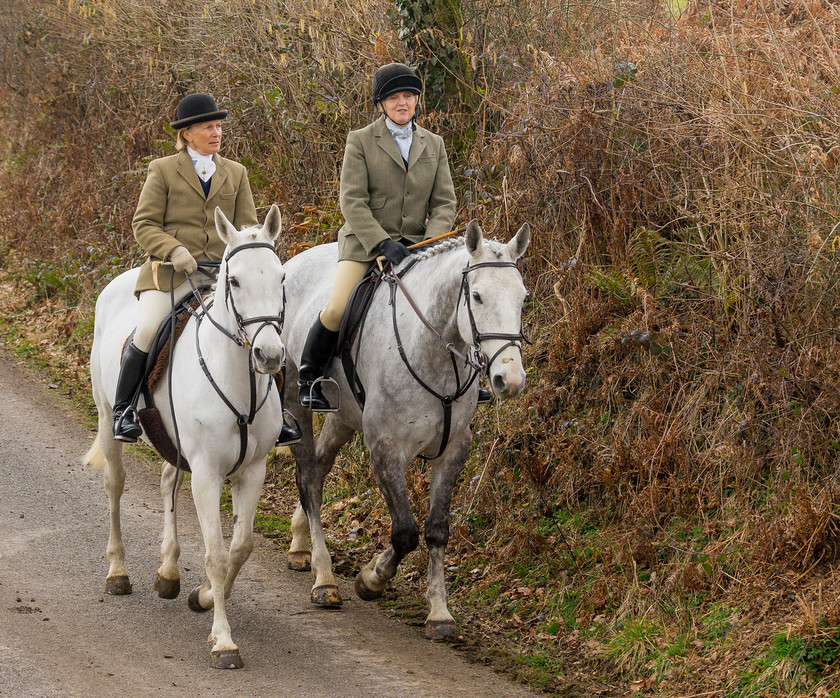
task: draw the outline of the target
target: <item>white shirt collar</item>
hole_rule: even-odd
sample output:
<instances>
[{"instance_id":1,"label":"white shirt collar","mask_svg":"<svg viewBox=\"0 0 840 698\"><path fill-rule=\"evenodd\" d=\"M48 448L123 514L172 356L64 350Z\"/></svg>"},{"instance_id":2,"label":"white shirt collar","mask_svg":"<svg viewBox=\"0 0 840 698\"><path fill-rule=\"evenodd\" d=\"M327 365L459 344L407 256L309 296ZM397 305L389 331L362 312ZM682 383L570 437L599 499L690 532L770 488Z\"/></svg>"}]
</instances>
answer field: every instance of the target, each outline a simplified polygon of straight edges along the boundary
<instances>
[{"instance_id":1,"label":"white shirt collar","mask_svg":"<svg viewBox=\"0 0 840 698\"><path fill-rule=\"evenodd\" d=\"M400 126L391 121L387 116L385 122L387 127L395 139L408 139L410 140L413 134L413 122L410 122L404 126Z\"/></svg>"},{"instance_id":2,"label":"white shirt collar","mask_svg":"<svg viewBox=\"0 0 840 698\"><path fill-rule=\"evenodd\" d=\"M203 155L194 150L189 146L187 146L187 152L193 162L197 175L202 181L207 182L212 176L216 169L216 165L212 155Z\"/></svg>"}]
</instances>

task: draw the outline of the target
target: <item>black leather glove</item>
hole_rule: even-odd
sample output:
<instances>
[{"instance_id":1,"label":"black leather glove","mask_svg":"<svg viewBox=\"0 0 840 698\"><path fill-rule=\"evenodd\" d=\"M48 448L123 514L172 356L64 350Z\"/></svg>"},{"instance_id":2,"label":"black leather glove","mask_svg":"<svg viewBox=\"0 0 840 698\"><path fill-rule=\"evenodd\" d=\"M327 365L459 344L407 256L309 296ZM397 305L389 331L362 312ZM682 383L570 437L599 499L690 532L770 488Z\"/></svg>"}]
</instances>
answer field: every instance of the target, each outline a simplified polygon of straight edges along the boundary
<instances>
[{"instance_id":1,"label":"black leather glove","mask_svg":"<svg viewBox=\"0 0 840 698\"><path fill-rule=\"evenodd\" d=\"M388 238L379 243L376 247L379 253L383 256L395 266L396 266L412 253L401 243L390 238Z\"/></svg>"}]
</instances>

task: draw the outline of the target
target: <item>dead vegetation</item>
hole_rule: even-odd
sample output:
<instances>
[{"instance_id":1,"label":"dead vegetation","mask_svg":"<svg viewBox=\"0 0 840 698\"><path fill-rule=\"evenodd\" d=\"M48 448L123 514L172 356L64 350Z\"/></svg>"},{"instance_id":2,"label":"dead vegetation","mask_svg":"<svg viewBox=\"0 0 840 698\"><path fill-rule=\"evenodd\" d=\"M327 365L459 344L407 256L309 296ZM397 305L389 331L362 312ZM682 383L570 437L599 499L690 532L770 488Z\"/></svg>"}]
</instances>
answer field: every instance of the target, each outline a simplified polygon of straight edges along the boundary
<instances>
[{"instance_id":1,"label":"dead vegetation","mask_svg":"<svg viewBox=\"0 0 840 698\"><path fill-rule=\"evenodd\" d=\"M464 642L480 654L495 645L522 655L516 672L548 691L594 695L643 691L680 695L836 695L840 675L839 547L840 543L840 396L838 130L840 119L840 10L827 0L567 3L460 1L464 25L458 48L467 65L460 95L422 117L447 138L461 201L458 223L477 216L485 230L506 237L527 219L535 233L524 271L533 294L527 313L529 389L518 402L481 409L473 456L453 506L451 571L453 604L469 620ZM205 89L231 110L224 152L247 163L259 204L280 203L285 219L283 243L288 254L331 239L338 227L337 178L345 133L370 119L368 75L382 61L406 58L384 2L226 0L208 5L87 0L3 3L0 10L2 75L0 117L0 257L6 282L27 305L9 311L19 334L84 355L92 299L105 280L140 258L128 227L148 159L173 150L164 127L184 91ZM386 515L357 444L344 456L326 507L337 549L349 570L387 537ZM419 462L410 477L419 507L427 485ZM420 558L405 568L401 584L421 584ZM273 484L288 482L288 463L278 461Z\"/></svg>"}]
</instances>

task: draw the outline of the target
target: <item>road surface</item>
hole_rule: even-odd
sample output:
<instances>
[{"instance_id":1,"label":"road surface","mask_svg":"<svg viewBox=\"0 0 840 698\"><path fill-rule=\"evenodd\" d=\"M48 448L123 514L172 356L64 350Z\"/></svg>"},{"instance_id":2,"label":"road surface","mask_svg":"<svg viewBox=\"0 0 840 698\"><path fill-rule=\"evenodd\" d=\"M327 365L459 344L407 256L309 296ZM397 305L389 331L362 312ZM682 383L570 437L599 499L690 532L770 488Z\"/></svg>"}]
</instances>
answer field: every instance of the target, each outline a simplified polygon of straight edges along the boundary
<instances>
[{"instance_id":1,"label":"road surface","mask_svg":"<svg viewBox=\"0 0 840 698\"><path fill-rule=\"evenodd\" d=\"M338 580L346 603L341 611L318 610L309 604L310 575L287 571L281 549L258 535L254 552L237 581L227 608L234 640L239 646L246 667L238 671L211 670L208 638L213 615L189 612L185 593L203 581L203 547L188 488L181 492L180 523L182 593L175 601L160 600L152 586L159 559L162 508L157 477L150 467L126 457L127 487L123 500L123 531L134 594L120 597L104 594L108 509L100 472L79 465L94 436L68 402L19 365L0 346L0 695L22 697L63 696L291 696L300 697L528 696L532 693L483 667L464 662L449 646L428 642L420 632L386 616L381 607L358 600L349 582Z\"/></svg>"}]
</instances>

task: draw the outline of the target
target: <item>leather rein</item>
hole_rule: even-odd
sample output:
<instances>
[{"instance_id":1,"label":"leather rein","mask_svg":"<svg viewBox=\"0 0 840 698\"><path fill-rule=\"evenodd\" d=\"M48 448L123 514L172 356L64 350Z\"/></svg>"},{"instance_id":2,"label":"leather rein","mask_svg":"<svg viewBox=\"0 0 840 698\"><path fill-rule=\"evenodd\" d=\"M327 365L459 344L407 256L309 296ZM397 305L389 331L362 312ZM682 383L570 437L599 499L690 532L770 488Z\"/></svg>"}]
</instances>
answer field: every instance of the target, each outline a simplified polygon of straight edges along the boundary
<instances>
[{"instance_id":1,"label":"leather rein","mask_svg":"<svg viewBox=\"0 0 840 698\"><path fill-rule=\"evenodd\" d=\"M236 418L240 437L240 449L237 461L226 477L232 475L243 463L247 449L248 437L248 428L253 422L257 413L266 402L274 380L270 380L265 395L258 402L258 392L253 357L253 341L266 327L272 327L280 335L284 324L286 304L285 287L283 291L283 302L280 314L259 316L243 319L236 306L232 295L229 277L225 275L225 306L235 319L237 330L236 334L229 331L218 323L209 312L213 304L213 300L205 302L191 278L186 276L194 295L198 300L201 310L189 309L196 321L196 348L199 364L210 384ZM201 323L204 318L208 319L222 334L241 347L249 347L248 356L249 380L249 406L247 412L240 411L221 390L212 375L204 359L201 349L199 334ZM239 251L254 248L267 248L276 253L275 246L269 243L255 242L240 245L230 250L224 258L225 264ZM245 326L261 323L254 334L253 339L249 341L245 332ZM220 262L198 261L200 267L220 267ZM175 423L176 443L179 461L181 453L177 423ZM171 392L171 379L169 383Z\"/></svg>"},{"instance_id":2,"label":"leather rein","mask_svg":"<svg viewBox=\"0 0 840 698\"><path fill-rule=\"evenodd\" d=\"M480 374L489 375L490 366L503 350L510 346L515 346L521 351L523 341L530 344L521 326L519 333L480 333L477 328L470 298L468 274L476 269L488 267L506 267L517 268L516 262L485 262L465 267L462 271L462 279L456 309L464 295L473 341L466 356L457 350L451 342L447 342L440 333L425 317L408 291L391 264L390 272L383 273L382 277L389 285L393 327L398 350L403 363L417 383L441 402L444 417L441 443L438 453L434 456L425 458L432 460L441 456L447 447L451 428L452 404L466 393ZM434 390L422 379L411 365L405 352L398 327L395 301L397 288L399 289L420 321L431 331L449 353L456 382L455 392L445 395ZM480 349L480 342L487 339L504 339L509 340L490 358ZM458 358L471 369L467 380L462 383L457 363ZM412 260L401 273L406 274L414 265Z\"/></svg>"}]
</instances>

